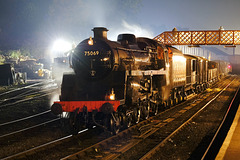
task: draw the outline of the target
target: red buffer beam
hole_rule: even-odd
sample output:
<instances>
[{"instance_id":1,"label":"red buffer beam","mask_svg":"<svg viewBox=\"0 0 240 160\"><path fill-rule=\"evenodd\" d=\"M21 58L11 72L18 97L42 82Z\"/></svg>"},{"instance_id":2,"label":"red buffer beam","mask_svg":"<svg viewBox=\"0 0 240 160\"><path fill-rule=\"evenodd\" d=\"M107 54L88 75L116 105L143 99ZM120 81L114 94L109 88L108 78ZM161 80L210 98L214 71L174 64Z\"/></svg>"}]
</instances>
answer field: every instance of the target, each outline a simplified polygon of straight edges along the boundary
<instances>
[{"instance_id":1,"label":"red buffer beam","mask_svg":"<svg viewBox=\"0 0 240 160\"><path fill-rule=\"evenodd\" d=\"M154 39L159 41L164 44L169 45L239 45L240 43L240 30L222 30L202 31L176 31L172 30L174 31L167 31L160 34L154 38Z\"/></svg>"}]
</instances>

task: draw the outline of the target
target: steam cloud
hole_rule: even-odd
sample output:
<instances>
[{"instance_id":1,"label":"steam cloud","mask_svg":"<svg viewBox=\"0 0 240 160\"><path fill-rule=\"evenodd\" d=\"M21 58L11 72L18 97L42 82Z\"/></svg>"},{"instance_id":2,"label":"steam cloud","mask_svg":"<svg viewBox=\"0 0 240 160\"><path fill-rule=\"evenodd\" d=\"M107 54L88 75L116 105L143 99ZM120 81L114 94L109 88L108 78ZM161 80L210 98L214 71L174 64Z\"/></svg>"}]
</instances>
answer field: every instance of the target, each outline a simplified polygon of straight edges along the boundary
<instances>
[{"instance_id":1,"label":"steam cloud","mask_svg":"<svg viewBox=\"0 0 240 160\"><path fill-rule=\"evenodd\" d=\"M142 27L139 25L132 23L128 23L128 22L124 20L123 19L120 27L114 27L113 29L109 28L109 34L108 39L112 40L116 40L116 39L118 35L118 34L125 33L129 33L133 34L137 37L144 37L153 38L154 36L153 32L152 31Z\"/></svg>"}]
</instances>

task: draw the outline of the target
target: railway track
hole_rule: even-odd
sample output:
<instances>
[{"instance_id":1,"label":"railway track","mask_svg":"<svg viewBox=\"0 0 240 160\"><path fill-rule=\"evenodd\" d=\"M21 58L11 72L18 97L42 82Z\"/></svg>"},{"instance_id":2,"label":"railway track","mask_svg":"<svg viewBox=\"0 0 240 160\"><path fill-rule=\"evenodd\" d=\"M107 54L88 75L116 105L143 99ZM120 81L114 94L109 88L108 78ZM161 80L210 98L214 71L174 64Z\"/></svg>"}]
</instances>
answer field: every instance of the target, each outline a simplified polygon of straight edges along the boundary
<instances>
[{"instance_id":1,"label":"railway track","mask_svg":"<svg viewBox=\"0 0 240 160\"><path fill-rule=\"evenodd\" d=\"M0 94L0 122L1 126L11 123L16 122L20 119L24 120L33 115L37 115L41 113L50 112L49 107L50 99L54 96L52 95L57 94L58 89L54 81L46 80L48 81L36 82L38 83L29 84L23 87L11 90L5 92ZM0 133L1 135L1 130Z\"/></svg>"},{"instance_id":2,"label":"railway track","mask_svg":"<svg viewBox=\"0 0 240 160\"><path fill-rule=\"evenodd\" d=\"M0 134L0 138L4 138L5 137L23 132L29 130L33 129L37 127L43 126L49 123L59 120L60 118L53 115L52 115L50 110L47 110L47 111L33 115L23 118L7 122L0 124L0 129L1 127Z\"/></svg>"},{"instance_id":3,"label":"railway track","mask_svg":"<svg viewBox=\"0 0 240 160\"><path fill-rule=\"evenodd\" d=\"M167 142L171 142L173 136L185 127L206 108L213 101L223 93L229 86L232 82L222 89L216 96L216 92L214 93L201 94L198 99L193 102L189 104L185 103L180 105L182 106L184 105L186 107L183 107L172 115L166 118L162 119L160 115L149 119L149 120L142 122L138 125L135 126L130 129L124 131L117 135L96 144L87 148L76 153L63 158L64 160L67 159L154 159L158 157L153 155ZM179 124L177 128L172 131L167 131L159 133L160 130L164 130L163 128L178 120L180 117L184 117L183 123ZM187 119L184 115L191 110L197 106L197 105L202 106L196 112ZM144 146L142 150L136 153L138 146ZM204 101L209 101L204 105L200 104ZM141 132L145 126L145 130ZM207 100L211 97L210 101ZM136 128L139 133L136 132ZM127 156L129 155L135 155L133 156ZM141 153L146 152L148 153Z\"/></svg>"},{"instance_id":4,"label":"railway track","mask_svg":"<svg viewBox=\"0 0 240 160\"><path fill-rule=\"evenodd\" d=\"M200 115L199 114L203 112L206 108L210 106L212 102L218 98L232 83L233 81L230 83L225 87L215 96L209 101L198 111L186 121L173 132L163 140L156 146L142 157L140 160L143 160L152 159L153 157L157 157L156 155L153 154L157 154L158 151L161 150L161 149L164 145L166 143L169 141L173 141L172 140L171 138L175 136L178 133L176 132L181 132L181 131L184 127L188 127L186 126L191 125L191 122L195 122L192 120ZM235 100L235 95L234 98ZM227 112L226 113L227 115Z\"/></svg>"},{"instance_id":5,"label":"railway track","mask_svg":"<svg viewBox=\"0 0 240 160\"><path fill-rule=\"evenodd\" d=\"M236 92L231 102L225 115L224 116L223 120L219 126L211 141L201 159L201 160L208 159L215 159L227 135L232 123L238 109L240 99L238 98L240 94L240 87L239 87Z\"/></svg>"},{"instance_id":6,"label":"railway track","mask_svg":"<svg viewBox=\"0 0 240 160\"><path fill-rule=\"evenodd\" d=\"M52 80L48 80L50 81L43 81L37 82L39 81L32 82L25 84L20 87L15 88L17 87L16 86L12 87L8 87L8 89L6 88L8 90L5 90L0 93L0 97L5 96L3 95L8 95L12 93L24 90L28 88L34 87L40 85L41 85L48 82L52 82Z\"/></svg>"},{"instance_id":7,"label":"railway track","mask_svg":"<svg viewBox=\"0 0 240 160\"><path fill-rule=\"evenodd\" d=\"M46 106L46 103L48 103L50 96L57 90L57 86L55 85L54 81L48 80L39 82L27 84L22 87L10 90L0 94L0 139L2 146L4 146L0 152L0 158L7 155L26 149L28 144L33 144L28 142L29 137L26 135L34 135L38 131L44 130L44 128L48 128L52 129L57 128L56 126L60 118L52 114L49 109L49 106ZM25 147L18 147L22 145ZM5 149L7 152L3 153Z\"/></svg>"},{"instance_id":8,"label":"railway track","mask_svg":"<svg viewBox=\"0 0 240 160\"><path fill-rule=\"evenodd\" d=\"M4 158L5 159L33 158L34 157L38 159L59 159L65 157L64 159L124 159L136 159L144 158L144 155L159 144L162 143L162 145L167 142L171 142L171 137L178 131L172 131L165 128L177 128L183 124L176 124L176 122L187 121L186 116L189 119L194 119L184 115L187 113L192 116L201 108L195 106L203 106L204 100L207 101L219 92L219 89L209 89L202 94L192 97L191 101L190 99L157 115L139 123L137 125L133 126L128 129L121 132L117 135L111 136L97 129L86 131L83 133L76 136L66 136L52 142L50 140L48 143L37 146L23 152L14 154ZM128 157L129 154L134 155L134 149L145 144L148 146L153 146L146 148L142 152L136 153L138 156L132 156ZM222 91L226 91L220 86L216 86L222 89ZM225 81L224 83L218 83L226 86ZM227 80L229 84L230 79L227 79ZM60 149L62 153L58 153ZM154 144L149 144L150 141ZM154 155L153 153L148 155ZM168 135L170 138L167 139ZM161 130L161 133L158 132Z\"/></svg>"},{"instance_id":9,"label":"railway track","mask_svg":"<svg viewBox=\"0 0 240 160\"><path fill-rule=\"evenodd\" d=\"M39 83L30 84L26 86L12 90L5 92L0 94L0 108L11 106L24 102L35 99L47 96L51 94L52 94L53 91L57 89L57 84L53 82L55 81L49 80L48 81L38 82Z\"/></svg>"},{"instance_id":10,"label":"railway track","mask_svg":"<svg viewBox=\"0 0 240 160\"><path fill-rule=\"evenodd\" d=\"M78 135L74 136L70 135L67 135L63 137L56 139L53 140L43 144L35 146L27 150L10 155L1 159L5 160L14 159L59 159L57 158L56 158L56 154L58 155L62 153L56 153L56 151L59 152L59 150L66 152L66 147L69 148L70 152L77 150L82 147L83 148L87 146L80 146L80 138L86 139L90 139L92 137L90 136L96 137L103 132L97 129L94 129L90 130L86 129L81 131L80 131ZM105 136L103 136L96 138L95 141L100 141L106 138ZM89 144L85 143L85 145L91 145ZM93 141L89 142L92 143Z\"/></svg>"},{"instance_id":11,"label":"railway track","mask_svg":"<svg viewBox=\"0 0 240 160\"><path fill-rule=\"evenodd\" d=\"M0 108L9 107L11 107L10 110L14 110L12 112L13 115L15 109L19 106L21 102L25 102L31 100L37 99L41 97L47 96L52 94L52 92L56 90L56 85L54 85L53 81L48 81L50 80L46 81L45 81L32 84L13 90L11 90L1 94L0 101ZM21 118L16 118L13 120L6 118L0 125L1 130L0 131L0 138L1 138L12 135L35 128L53 121L59 120L60 119L56 116L52 115L50 110L48 108L48 110L32 115ZM2 110L3 114L7 114L9 113L5 113Z\"/></svg>"},{"instance_id":12,"label":"railway track","mask_svg":"<svg viewBox=\"0 0 240 160\"><path fill-rule=\"evenodd\" d=\"M3 147L2 146L2 150L0 153L0 158L1 158L21 152L23 152L30 149L34 146L42 145L43 144L61 137L66 136L66 133L62 132L59 128L59 123L60 119L58 116L57 118L53 116L46 117L48 112L45 113L47 114L40 114L36 116L28 117L27 117L22 120L18 120L3 124L2 123L0 127L1 129L1 133L3 133L2 131L6 129L6 130L10 130L12 128L17 128L15 131L13 131L6 133L0 135L0 142ZM17 126L21 126L21 128L18 128L17 127Z\"/></svg>"}]
</instances>

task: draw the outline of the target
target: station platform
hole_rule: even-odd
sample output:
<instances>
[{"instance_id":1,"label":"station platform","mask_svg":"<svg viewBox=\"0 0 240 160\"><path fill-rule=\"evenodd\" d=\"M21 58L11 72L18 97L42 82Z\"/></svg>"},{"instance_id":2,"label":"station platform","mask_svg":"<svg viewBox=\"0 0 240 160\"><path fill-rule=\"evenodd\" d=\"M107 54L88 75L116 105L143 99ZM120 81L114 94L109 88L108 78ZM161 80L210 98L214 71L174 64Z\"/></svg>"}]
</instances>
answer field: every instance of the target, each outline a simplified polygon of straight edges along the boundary
<instances>
[{"instance_id":1,"label":"station platform","mask_svg":"<svg viewBox=\"0 0 240 160\"><path fill-rule=\"evenodd\" d=\"M240 104L238 108L238 109L232 124L229 131L228 132L227 136L224 141L215 159L218 160L239 160L240 158Z\"/></svg>"}]
</instances>

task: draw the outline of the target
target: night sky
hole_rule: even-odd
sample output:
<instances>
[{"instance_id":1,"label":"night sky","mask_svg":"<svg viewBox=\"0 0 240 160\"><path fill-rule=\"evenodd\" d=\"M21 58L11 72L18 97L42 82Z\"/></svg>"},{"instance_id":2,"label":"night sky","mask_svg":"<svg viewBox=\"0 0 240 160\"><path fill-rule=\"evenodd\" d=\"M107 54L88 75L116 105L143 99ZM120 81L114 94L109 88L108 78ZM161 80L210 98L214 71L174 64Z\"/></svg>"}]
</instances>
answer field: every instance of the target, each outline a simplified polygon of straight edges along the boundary
<instances>
[{"instance_id":1,"label":"night sky","mask_svg":"<svg viewBox=\"0 0 240 160\"><path fill-rule=\"evenodd\" d=\"M0 50L9 49L27 48L29 47L40 50L47 53L47 50L57 38L62 38L74 43L78 43L82 40L92 36L91 28L98 26L102 26L109 29L108 35L110 40L116 40L117 35L124 32L133 33L139 36L146 36L152 38L165 31L171 30L176 27L180 30L217 30L221 25L227 30L240 30L240 0L0 0Z\"/></svg>"}]
</instances>

